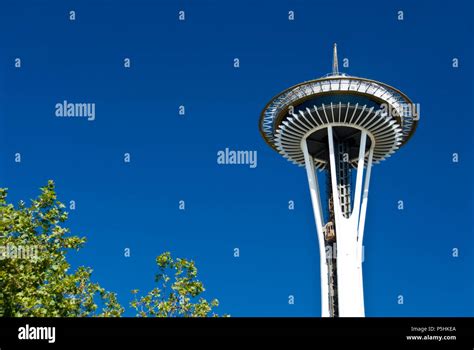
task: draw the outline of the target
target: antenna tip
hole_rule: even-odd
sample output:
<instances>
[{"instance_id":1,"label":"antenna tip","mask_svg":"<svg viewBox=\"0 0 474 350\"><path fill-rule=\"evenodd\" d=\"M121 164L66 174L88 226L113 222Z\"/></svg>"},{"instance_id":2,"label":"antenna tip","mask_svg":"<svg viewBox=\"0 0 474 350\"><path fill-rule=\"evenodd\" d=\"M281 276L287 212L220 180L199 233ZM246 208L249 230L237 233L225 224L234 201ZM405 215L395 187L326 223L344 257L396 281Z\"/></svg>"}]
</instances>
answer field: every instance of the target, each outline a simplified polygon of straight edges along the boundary
<instances>
[{"instance_id":1,"label":"antenna tip","mask_svg":"<svg viewBox=\"0 0 474 350\"><path fill-rule=\"evenodd\" d=\"M334 75L338 75L339 73L338 64L337 49L337 45L338 44L334 43L333 56L333 65L332 74Z\"/></svg>"}]
</instances>

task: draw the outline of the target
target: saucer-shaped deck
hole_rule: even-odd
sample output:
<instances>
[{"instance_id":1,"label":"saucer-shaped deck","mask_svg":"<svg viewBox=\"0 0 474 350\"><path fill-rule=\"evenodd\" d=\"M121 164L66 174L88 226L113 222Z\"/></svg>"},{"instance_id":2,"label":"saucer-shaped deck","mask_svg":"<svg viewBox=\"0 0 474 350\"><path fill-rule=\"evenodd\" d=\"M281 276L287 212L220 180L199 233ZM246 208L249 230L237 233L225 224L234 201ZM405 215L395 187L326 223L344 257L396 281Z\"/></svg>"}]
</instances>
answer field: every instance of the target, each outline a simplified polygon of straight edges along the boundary
<instances>
[{"instance_id":1,"label":"saucer-shaped deck","mask_svg":"<svg viewBox=\"0 0 474 350\"><path fill-rule=\"evenodd\" d=\"M345 143L350 162L354 165L357 160L361 130L367 131L368 135L366 147L366 159L370 148L374 146L373 162L377 163L391 155L409 139L415 130L418 118L416 109L410 99L399 91L385 84L365 79L343 75L337 75L302 83L288 89L273 98L262 112L260 120L260 130L267 143L290 161L298 165L304 165L304 157L301 145L302 140L306 140L310 154L314 157L316 167L324 169L328 161L327 127L332 125L335 143Z\"/></svg>"}]
</instances>

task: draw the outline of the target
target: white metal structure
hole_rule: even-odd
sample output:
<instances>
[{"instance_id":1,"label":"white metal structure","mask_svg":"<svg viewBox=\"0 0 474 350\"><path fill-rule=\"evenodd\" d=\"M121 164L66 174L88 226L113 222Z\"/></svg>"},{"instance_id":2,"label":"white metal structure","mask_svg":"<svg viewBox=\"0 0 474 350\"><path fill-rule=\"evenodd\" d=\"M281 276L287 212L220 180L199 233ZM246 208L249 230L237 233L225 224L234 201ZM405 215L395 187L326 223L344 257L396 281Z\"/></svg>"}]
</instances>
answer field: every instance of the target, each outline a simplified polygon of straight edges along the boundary
<instances>
[{"instance_id":1,"label":"white metal structure","mask_svg":"<svg viewBox=\"0 0 474 350\"><path fill-rule=\"evenodd\" d=\"M339 316L358 317L364 316L363 284L362 275L362 244L368 196L368 192L372 162L373 148L370 149L363 194L362 205L361 200L362 179L364 167L364 153L367 134L365 130L361 134L361 142L358 161L358 169L353 210L348 219L342 213L338 195L334 197L335 225L339 232L343 232L343 235L338 236L336 253L337 268L338 302ZM323 218L319 186L313 159L309 153L305 138L300 144L305 157L306 169L317 230L320 249L322 317L330 317L328 282L328 269L327 256L323 226ZM333 194L338 192L336 172L336 166L332 127L328 126L329 136L331 184Z\"/></svg>"},{"instance_id":2,"label":"white metal structure","mask_svg":"<svg viewBox=\"0 0 474 350\"><path fill-rule=\"evenodd\" d=\"M316 225L320 256L322 317L361 317L365 316L364 305L362 267L364 230L371 170L372 164L380 162L392 154L411 137L416 128L418 116L412 102L401 92L383 83L345 75L338 71L337 50L334 44L333 73L323 78L299 84L284 91L272 99L263 110L260 120L260 131L266 142L288 160L300 166L305 166ZM327 172L327 203L325 208L316 170ZM355 173L355 186L351 186L351 173Z\"/></svg>"}]
</instances>

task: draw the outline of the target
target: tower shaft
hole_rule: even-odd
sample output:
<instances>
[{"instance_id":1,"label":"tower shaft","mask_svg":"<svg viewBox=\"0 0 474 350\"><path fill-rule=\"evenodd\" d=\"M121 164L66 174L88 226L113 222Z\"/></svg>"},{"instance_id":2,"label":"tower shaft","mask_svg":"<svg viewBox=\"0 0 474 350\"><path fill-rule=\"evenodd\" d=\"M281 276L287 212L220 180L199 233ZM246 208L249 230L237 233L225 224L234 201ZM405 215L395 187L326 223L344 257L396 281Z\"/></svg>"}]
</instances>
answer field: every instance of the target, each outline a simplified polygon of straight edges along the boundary
<instances>
[{"instance_id":1,"label":"tower shaft","mask_svg":"<svg viewBox=\"0 0 474 350\"><path fill-rule=\"evenodd\" d=\"M327 206L327 222L323 229L325 234L325 245L326 251L332 252L332 254L327 254L329 293L329 312L331 317L335 317L339 316L338 307L337 269L337 261L336 256L337 246L335 221L334 202L331 182L331 173L329 170L326 177L327 195L328 208ZM337 152L336 155L336 171L338 190L342 213L345 218L349 217L351 213L351 186L350 188L351 173L350 164L347 157L349 150L348 142L340 141L335 142Z\"/></svg>"},{"instance_id":2,"label":"tower shaft","mask_svg":"<svg viewBox=\"0 0 474 350\"><path fill-rule=\"evenodd\" d=\"M319 246L324 250L320 258L322 284L321 288L322 306L322 317L364 317L364 307L362 277L362 243L371 167L373 152L373 146L369 151L367 169L364 185L363 180L367 135L367 131L361 131L353 207L351 202L350 165L346 158L348 145L335 139L332 126L328 126L328 139L329 157L327 169L327 186L328 214L327 222L323 222L322 208L317 176L314 169L314 161L308 150L305 138L301 144L305 158L305 162L318 235Z\"/></svg>"}]
</instances>

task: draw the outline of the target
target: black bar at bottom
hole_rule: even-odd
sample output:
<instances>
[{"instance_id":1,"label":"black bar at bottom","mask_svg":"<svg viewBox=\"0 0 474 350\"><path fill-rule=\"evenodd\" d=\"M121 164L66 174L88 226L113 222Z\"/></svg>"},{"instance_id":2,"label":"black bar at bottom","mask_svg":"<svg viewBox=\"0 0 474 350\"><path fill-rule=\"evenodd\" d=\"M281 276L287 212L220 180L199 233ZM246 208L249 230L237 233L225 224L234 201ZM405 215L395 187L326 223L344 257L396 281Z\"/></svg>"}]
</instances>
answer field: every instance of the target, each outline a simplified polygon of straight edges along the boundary
<instances>
[{"instance_id":1,"label":"black bar at bottom","mask_svg":"<svg viewBox=\"0 0 474 350\"><path fill-rule=\"evenodd\" d=\"M67 345L82 346L92 346L97 343L120 344L127 342L144 345L165 336L210 336L235 335L240 336L255 335L278 336L312 336L324 338L324 342L360 345L374 343L379 344L411 346L418 348L424 346L431 348L438 347L453 349L457 348L474 349L474 318L365 318L361 319L349 318L231 318L203 318L199 319L181 318L106 318L0 318L0 350L25 348L52 347L62 348ZM51 331L54 326L54 340ZM40 337L44 339L30 339Z\"/></svg>"}]
</instances>

